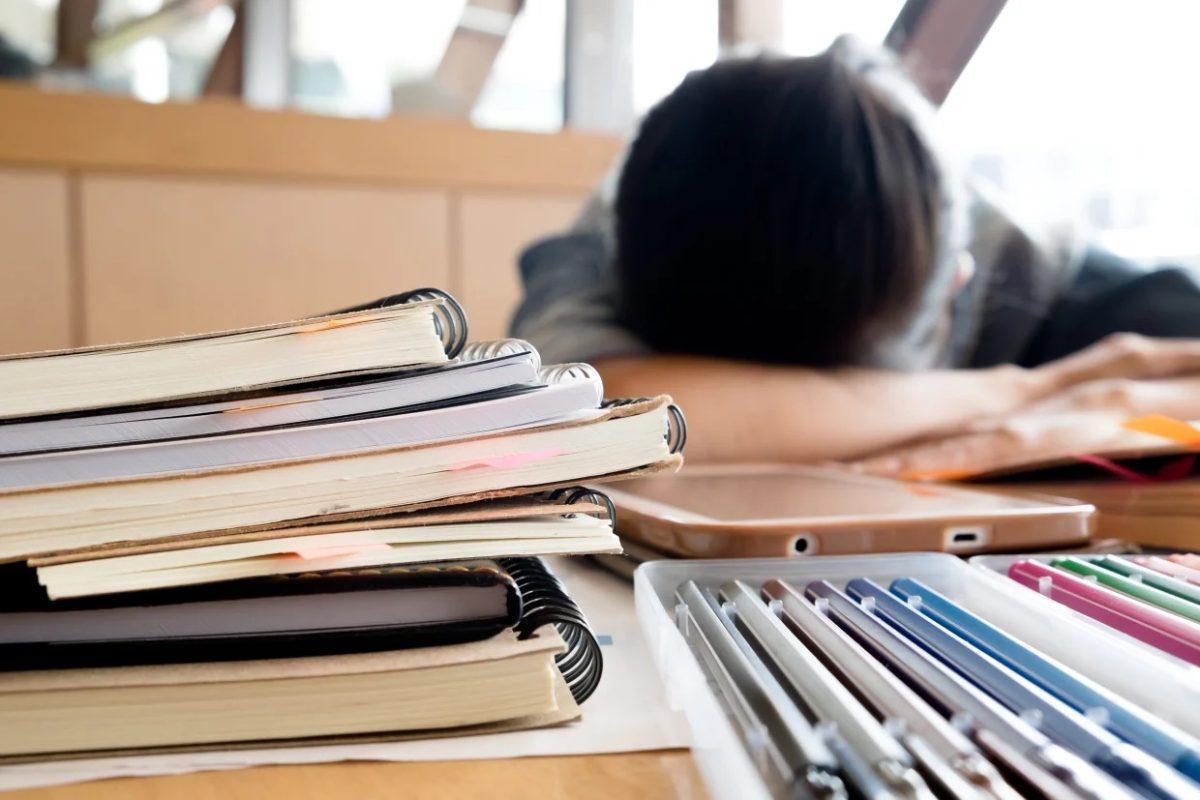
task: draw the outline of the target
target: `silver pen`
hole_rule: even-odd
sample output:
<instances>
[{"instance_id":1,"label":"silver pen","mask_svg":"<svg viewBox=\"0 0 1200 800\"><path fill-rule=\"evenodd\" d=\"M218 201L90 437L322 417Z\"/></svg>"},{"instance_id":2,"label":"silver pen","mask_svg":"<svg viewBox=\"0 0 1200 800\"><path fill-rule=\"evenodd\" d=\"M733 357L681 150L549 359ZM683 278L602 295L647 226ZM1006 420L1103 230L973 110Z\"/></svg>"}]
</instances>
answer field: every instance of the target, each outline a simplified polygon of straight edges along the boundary
<instances>
[{"instance_id":1,"label":"silver pen","mask_svg":"<svg viewBox=\"0 0 1200 800\"><path fill-rule=\"evenodd\" d=\"M726 612L764 660L774 667L774 672L784 687L802 707L823 724L832 725L838 739L843 740L852 755L838 757L846 774L854 783L854 772L847 762L856 757L866 765L873 780L859 780L860 788L863 783L874 786L875 796L892 796L917 800L934 800L934 796L915 769L910 755L900 744L861 704L854 696L784 625L747 584L736 580L721 586L721 598L725 603Z\"/></svg>"},{"instance_id":2,"label":"silver pen","mask_svg":"<svg viewBox=\"0 0 1200 800\"><path fill-rule=\"evenodd\" d=\"M708 676L717 686L726 705L726 710L739 726L749 754L769 783L786 796L822 800L847 800L848 794L839 773L839 763L827 743L825 735L815 729L790 699L736 629L710 592L703 590L693 581L687 581L676 590L676 597L686 614L681 614L678 624Z\"/></svg>"},{"instance_id":3,"label":"silver pen","mask_svg":"<svg viewBox=\"0 0 1200 800\"><path fill-rule=\"evenodd\" d=\"M956 798L988 798L992 800L1021 800L1020 795L1004 781L992 764L968 738L872 656L852 638L792 587L782 581L772 580L763 585L762 592L792 631L821 657L826 666L842 677L887 724L900 728L899 739L922 767L927 777L939 783L944 792Z\"/></svg>"}]
</instances>

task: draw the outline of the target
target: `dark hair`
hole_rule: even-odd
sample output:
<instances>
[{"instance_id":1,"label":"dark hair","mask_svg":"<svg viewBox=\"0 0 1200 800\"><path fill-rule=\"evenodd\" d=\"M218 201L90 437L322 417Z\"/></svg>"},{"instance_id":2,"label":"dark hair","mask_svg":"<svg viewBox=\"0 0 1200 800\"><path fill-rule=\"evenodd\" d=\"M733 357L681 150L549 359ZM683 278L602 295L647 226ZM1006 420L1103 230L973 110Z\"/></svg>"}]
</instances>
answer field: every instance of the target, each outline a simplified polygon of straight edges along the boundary
<instances>
[{"instance_id":1,"label":"dark hair","mask_svg":"<svg viewBox=\"0 0 1200 800\"><path fill-rule=\"evenodd\" d=\"M915 310L937 267L940 199L939 166L911 121L845 60L830 52L815 57L727 61L691 75L646 116L626 159L616 197L616 230L623 322L655 350L817 366L853 362L877 329Z\"/></svg>"}]
</instances>

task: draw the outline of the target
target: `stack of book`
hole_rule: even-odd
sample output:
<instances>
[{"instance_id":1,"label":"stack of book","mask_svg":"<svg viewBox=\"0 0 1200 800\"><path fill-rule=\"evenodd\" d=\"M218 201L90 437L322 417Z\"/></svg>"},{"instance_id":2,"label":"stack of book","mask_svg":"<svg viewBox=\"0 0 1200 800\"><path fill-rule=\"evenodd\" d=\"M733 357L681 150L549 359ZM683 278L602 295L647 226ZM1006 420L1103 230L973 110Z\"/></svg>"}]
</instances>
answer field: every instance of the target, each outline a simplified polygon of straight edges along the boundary
<instances>
[{"instance_id":1,"label":"stack of book","mask_svg":"<svg viewBox=\"0 0 1200 800\"><path fill-rule=\"evenodd\" d=\"M174 747L231 747L266 742L443 735L545 725L572 719L599 679L601 655L584 616L536 555L618 552L610 502L590 484L678 468L685 434L683 418L667 397L605 403L599 375L586 364L543 367L535 350L519 339L467 345L466 316L453 298L436 290L421 290L328 316L239 331L0 359L0 705L0 758L39 758L70 753Z\"/></svg>"}]
</instances>

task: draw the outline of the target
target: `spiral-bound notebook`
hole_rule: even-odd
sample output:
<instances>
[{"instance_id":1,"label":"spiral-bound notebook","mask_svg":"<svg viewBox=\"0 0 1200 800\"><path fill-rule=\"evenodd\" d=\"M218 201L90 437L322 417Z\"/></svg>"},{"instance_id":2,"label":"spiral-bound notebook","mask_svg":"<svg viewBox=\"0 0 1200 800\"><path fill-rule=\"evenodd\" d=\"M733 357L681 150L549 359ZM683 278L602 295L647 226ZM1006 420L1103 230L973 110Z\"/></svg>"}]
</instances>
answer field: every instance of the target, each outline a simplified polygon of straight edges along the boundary
<instances>
[{"instance_id":1,"label":"spiral-bound notebook","mask_svg":"<svg viewBox=\"0 0 1200 800\"><path fill-rule=\"evenodd\" d=\"M261 327L134 343L0 357L0 384L6 388L0 399L0 419L72 413L92 409L234 393L375 371L441 363L458 354L465 342L465 316L455 300L441 290L416 290L344 312Z\"/></svg>"},{"instance_id":2,"label":"spiral-bound notebook","mask_svg":"<svg viewBox=\"0 0 1200 800\"><path fill-rule=\"evenodd\" d=\"M337 379L297 388L290 386L216 400L159 403L134 409L104 410L47 418L0 422L0 456L14 456L242 433L345 421L389 414L413 414L527 391L538 384L540 362L537 352L519 339L471 344L456 360L444 365Z\"/></svg>"},{"instance_id":3,"label":"spiral-bound notebook","mask_svg":"<svg viewBox=\"0 0 1200 800\"><path fill-rule=\"evenodd\" d=\"M487 563L441 564L380 575L315 577L284 599L322 598L309 606L340 617L341 628L296 630L303 617L288 615L292 629L275 640L286 645L267 659L261 630L245 652L258 660L229 660L240 646L238 634L210 635L210 643L169 633L121 650L127 666L111 667L111 655L94 646L77 649L71 668L0 672L0 758L35 759L94 751L255 746L268 742L312 743L331 736L444 736L557 723L578 716L577 706L596 689L602 670L602 653L582 613L540 559L516 558ZM192 622L227 627L280 622L283 611L264 609L260 601L271 596L245 585L224 590L240 597L196 600L204 609ZM379 622L396 591L435 592L437 603L392 602L393 623ZM213 611L222 602L240 613ZM176 612L180 604L165 604L160 613ZM341 595L355 602L330 605ZM382 602L363 601L374 592Z\"/></svg>"},{"instance_id":4,"label":"spiral-bound notebook","mask_svg":"<svg viewBox=\"0 0 1200 800\"><path fill-rule=\"evenodd\" d=\"M595 409L602 402L602 385L598 373L586 364L549 367L530 374L526 382L496 386L470 395L446 396L421 408L388 408L347 415L351 419L312 421L249 431L226 430L217 435L173 436L166 441L124 442L116 446L15 455L0 459L0 492L78 483L159 476L289 460L309 459L467 437L477 437L497 431L527 427L547 420L562 419L587 409ZM245 411L225 410L209 416L208 428L231 417L245 419L257 413L253 405ZM182 418L190 426L201 424L189 408L174 409L176 415L190 415ZM334 405L347 406L346 400L357 400L362 405L363 393L332 400ZM270 397L266 401L273 404L291 404L290 396ZM88 435L102 434L108 426L87 425ZM274 405L263 410L267 415L278 416L285 405ZM421 377L458 377L453 369ZM0 427L0 441L11 442L10 435ZM178 428L181 416L165 421ZM525 350L526 366L533 357ZM403 385L404 378L389 383ZM363 391L374 385L356 386Z\"/></svg>"}]
</instances>

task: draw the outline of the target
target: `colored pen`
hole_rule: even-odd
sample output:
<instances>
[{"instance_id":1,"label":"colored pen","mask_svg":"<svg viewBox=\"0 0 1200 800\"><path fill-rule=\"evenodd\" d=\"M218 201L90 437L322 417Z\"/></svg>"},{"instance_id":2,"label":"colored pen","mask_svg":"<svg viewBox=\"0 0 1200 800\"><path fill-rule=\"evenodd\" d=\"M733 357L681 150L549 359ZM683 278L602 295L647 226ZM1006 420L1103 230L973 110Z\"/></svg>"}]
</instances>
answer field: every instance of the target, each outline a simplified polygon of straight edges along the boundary
<instances>
[{"instance_id":1,"label":"colored pen","mask_svg":"<svg viewBox=\"0 0 1200 800\"><path fill-rule=\"evenodd\" d=\"M1075 796L1098 800L1133 796L1119 784L1092 764L1051 741L1047 736L994 700L930 655L905 639L894 629L826 581L817 581L806 585L805 594L871 654L904 679L945 716L970 727L971 737L982 746L998 739L1020 756L1020 763L1013 765L1025 771L1038 771L1034 784L1056 787L1051 796Z\"/></svg>"},{"instance_id":2,"label":"colored pen","mask_svg":"<svg viewBox=\"0 0 1200 800\"><path fill-rule=\"evenodd\" d=\"M1025 754L1013 747L1001 737L984 728L976 732L975 736L981 749L1000 767L1005 770L1010 782L1024 798L1040 797L1044 800L1056 800L1063 797L1078 797L1078 795L1066 788L1051 774L1047 772ZM1120 796L1129 797L1125 792Z\"/></svg>"},{"instance_id":3,"label":"colored pen","mask_svg":"<svg viewBox=\"0 0 1200 800\"><path fill-rule=\"evenodd\" d=\"M1194 569L1158 556L1134 556L1130 559L1141 565L1162 573L1188 582L1193 585L1200 585L1200 569Z\"/></svg>"},{"instance_id":4,"label":"colored pen","mask_svg":"<svg viewBox=\"0 0 1200 800\"><path fill-rule=\"evenodd\" d=\"M1135 598L1191 620L1196 623L1200 623L1200 607L1192 603L1140 582L1115 573L1074 557L1051 559L1050 565L1085 577L1094 578L1101 584L1113 590Z\"/></svg>"},{"instance_id":5,"label":"colored pen","mask_svg":"<svg viewBox=\"0 0 1200 800\"><path fill-rule=\"evenodd\" d=\"M720 592L725 611L763 660L775 666L773 672L787 691L820 722L834 725L839 736L864 761L879 783L897 797L935 799L913 766L910 755L830 672L812 652L803 647L749 586L738 580L722 586ZM838 758L846 768L845 760Z\"/></svg>"},{"instance_id":6,"label":"colored pen","mask_svg":"<svg viewBox=\"0 0 1200 800\"><path fill-rule=\"evenodd\" d=\"M1020 800L1020 796L1004 782L991 763L967 737L881 664L827 616L820 612L791 586L779 580L771 580L762 587L763 596L772 602L789 628L822 659L823 663L857 693L889 727L897 730L900 741L922 767L927 779L937 782L944 793L957 799L988 798L995 800Z\"/></svg>"},{"instance_id":7,"label":"colored pen","mask_svg":"<svg viewBox=\"0 0 1200 800\"><path fill-rule=\"evenodd\" d=\"M1096 559L1089 559L1090 563L1111 570L1127 577L1139 580L1148 585L1196 604L1200 604L1200 587L1174 577L1165 575L1125 558L1114 556L1106 556Z\"/></svg>"},{"instance_id":8,"label":"colored pen","mask_svg":"<svg viewBox=\"0 0 1200 800\"><path fill-rule=\"evenodd\" d=\"M1023 560L1010 565L1008 572L1009 577L1060 603L1126 634L1200 667L1200 628L1189 621L1097 585L1071 573L1056 569L1032 560Z\"/></svg>"},{"instance_id":9,"label":"colored pen","mask_svg":"<svg viewBox=\"0 0 1200 800\"><path fill-rule=\"evenodd\" d=\"M874 602L873 612L1017 714L1037 714L1040 729L1052 739L1088 760L1140 795L1161 800L1185 797L1200 797L1200 789L1166 765L1120 739L1002 664L983 653L888 592L871 579L857 578L847 584L846 593L860 602Z\"/></svg>"},{"instance_id":10,"label":"colored pen","mask_svg":"<svg viewBox=\"0 0 1200 800\"><path fill-rule=\"evenodd\" d=\"M955 603L921 582L910 578L901 578L891 582L890 591L949 630L1082 713L1102 710L1103 726L1158 759L1171 765L1194 781L1200 780L1200 744L1193 737L1154 717L1123 698L1023 643Z\"/></svg>"},{"instance_id":11,"label":"colored pen","mask_svg":"<svg viewBox=\"0 0 1200 800\"><path fill-rule=\"evenodd\" d=\"M701 663L709 665L709 678L719 685L731 712L748 738L757 737L776 777L783 783L789 795L826 800L845 800L848 796L838 772L838 762L826 742L826 736L815 729L796 707L742 637L711 594L703 590L693 581L687 581L677 589L676 595L687 611L684 634L693 645L702 644L707 650L698 656ZM760 737L763 730L769 731L769 737ZM759 762L761 754L756 753L754 760Z\"/></svg>"},{"instance_id":12,"label":"colored pen","mask_svg":"<svg viewBox=\"0 0 1200 800\"><path fill-rule=\"evenodd\" d=\"M1193 553L1178 553L1167 556L1168 560L1191 569L1200 570L1200 555Z\"/></svg>"}]
</instances>

